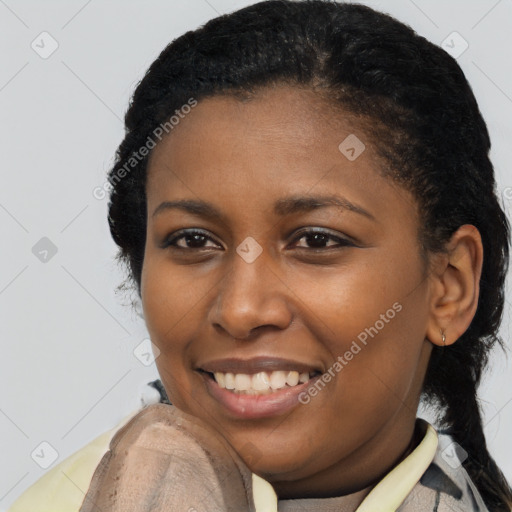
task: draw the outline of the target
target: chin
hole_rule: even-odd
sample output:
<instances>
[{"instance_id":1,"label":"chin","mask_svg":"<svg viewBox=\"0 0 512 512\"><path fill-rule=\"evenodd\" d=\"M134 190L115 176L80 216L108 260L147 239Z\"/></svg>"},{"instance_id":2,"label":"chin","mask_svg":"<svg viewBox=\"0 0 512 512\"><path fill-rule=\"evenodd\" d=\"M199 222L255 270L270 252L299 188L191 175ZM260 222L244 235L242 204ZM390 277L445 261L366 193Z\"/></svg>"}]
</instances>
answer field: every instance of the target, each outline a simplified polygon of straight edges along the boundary
<instances>
[{"instance_id":1,"label":"chin","mask_svg":"<svg viewBox=\"0 0 512 512\"><path fill-rule=\"evenodd\" d=\"M257 443L246 437L241 443L234 447L250 470L269 481L274 480L288 480L302 477L301 472L310 465L311 457L302 450L291 448L285 452L283 450L283 443L278 443L277 446L267 442Z\"/></svg>"}]
</instances>

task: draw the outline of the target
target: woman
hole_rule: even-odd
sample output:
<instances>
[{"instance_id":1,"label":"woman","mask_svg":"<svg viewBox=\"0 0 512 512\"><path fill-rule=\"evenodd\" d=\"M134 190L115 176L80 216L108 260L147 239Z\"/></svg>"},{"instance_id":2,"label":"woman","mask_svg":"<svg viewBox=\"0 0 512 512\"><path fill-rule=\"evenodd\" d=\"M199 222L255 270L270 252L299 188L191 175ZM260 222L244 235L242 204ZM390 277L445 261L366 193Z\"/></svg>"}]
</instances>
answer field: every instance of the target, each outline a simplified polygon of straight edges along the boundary
<instances>
[{"instance_id":1,"label":"woman","mask_svg":"<svg viewBox=\"0 0 512 512\"><path fill-rule=\"evenodd\" d=\"M161 404L148 406L118 430L97 467L80 510L337 510L356 511L512 510L512 491L486 448L476 391L501 321L509 246L509 225L496 197L488 131L467 81L454 58L392 18L362 5L283 0L262 2L218 18L172 42L153 63L138 86L126 116L126 132L111 173L110 229L141 299L163 387ZM421 397L439 416L448 438L415 416Z\"/></svg>"}]
</instances>

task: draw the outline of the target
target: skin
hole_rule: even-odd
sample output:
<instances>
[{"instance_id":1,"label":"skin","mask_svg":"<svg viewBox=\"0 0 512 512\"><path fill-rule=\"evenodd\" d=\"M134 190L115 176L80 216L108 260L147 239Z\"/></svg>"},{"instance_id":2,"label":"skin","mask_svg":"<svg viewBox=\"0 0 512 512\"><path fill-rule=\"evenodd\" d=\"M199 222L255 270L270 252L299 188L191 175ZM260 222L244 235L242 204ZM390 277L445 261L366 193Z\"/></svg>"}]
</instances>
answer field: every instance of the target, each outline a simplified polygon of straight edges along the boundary
<instances>
[{"instance_id":1,"label":"skin","mask_svg":"<svg viewBox=\"0 0 512 512\"><path fill-rule=\"evenodd\" d=\"M155 362L172 404L210 424L232 444L252 470L272 483L280 498L325 497L347 494L374 484L402 458L413 443L416 412L424 376L433 344L441 344L441 328L446 334L446 344L453 343L466 330L476 310L482 255L481 237L474 226L462 226L452 238L446 254L433 256L426 268L418 244L419 217L413 195L378 173L382 163L357 120L329 105L312 91L286 86L263 89L249 102L226 96L214 96L200 102L152 152L148 165L147 198L147 234L141 285L143 310L151 339L161 352ZM374 325L397 301L402 308L307 405L299 404L285 415L255 420L242 420L229 414L208 393L202 377L195 369L199 363L225 357L249 358L262 355L298 360L328 370L364 329ZM358 205L373 217L333 206L282 216L273 213L274 201L293 195L330 195L334 193ZM215 206L223 214L223 220L200 216L174 208L152 214L163 201L198 198ZM183 250L161 246L171 233L190 228L201 229L206 236L195 243L182 237L177 243ZM350 134L355 134L367 147L355 161L349 161L337 147ZM264 250L254 262L246 263L235 250L248 237L253 237ZM319 242L298 233L299 228L321 228L329 235L351 241L350 245L340 245L337 239L323 238Z\"/></svg>"}]
</instances>

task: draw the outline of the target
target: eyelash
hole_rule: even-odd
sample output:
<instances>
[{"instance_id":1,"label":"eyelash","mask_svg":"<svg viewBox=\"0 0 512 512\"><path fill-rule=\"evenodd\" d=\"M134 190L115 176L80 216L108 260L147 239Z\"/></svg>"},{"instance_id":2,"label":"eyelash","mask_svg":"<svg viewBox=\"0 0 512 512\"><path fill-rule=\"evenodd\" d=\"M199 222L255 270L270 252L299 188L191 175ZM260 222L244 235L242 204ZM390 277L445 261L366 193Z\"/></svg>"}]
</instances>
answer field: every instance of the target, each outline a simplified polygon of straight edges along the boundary
<instances>
[{"instance_id":1,"label":"eyelash","mask_svg":"<svg viewBox=\"0 0 512 512\"><path fill-rule=\"evenodd\" d=\"M328 240L334 240L339 243L337 246L314 248L299 247L310 252L326 251L330 249L336 249L344 247L355 247L354 243L347 239L332 235L330 232L323 229L308 229L298 232L292 242L292 243L296 242L307 236L319 235L325 235ZM197 235L201 236L212 241L215 241L202 231L195 229L191 229L187 230L183 230L169 237L162 243L161 248L172 248L173 250L198 251L209 248L201 247L197 248L181 247L177 246L177 241L183 238L189 237Z\"/></svg>"}]
</instances>

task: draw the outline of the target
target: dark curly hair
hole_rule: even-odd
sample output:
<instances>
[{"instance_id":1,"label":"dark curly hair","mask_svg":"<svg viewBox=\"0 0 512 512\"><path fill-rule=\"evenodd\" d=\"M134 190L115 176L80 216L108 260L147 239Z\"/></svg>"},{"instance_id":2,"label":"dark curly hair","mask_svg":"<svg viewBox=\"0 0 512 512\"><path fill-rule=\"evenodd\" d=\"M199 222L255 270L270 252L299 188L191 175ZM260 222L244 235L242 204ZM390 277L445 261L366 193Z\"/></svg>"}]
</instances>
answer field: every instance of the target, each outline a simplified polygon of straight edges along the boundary
<instances>
[{"instance_id":1,"label":"dark curly hair","mask_svg":"<svg viewBox=\"0 0 512 512\"><path fill-rule=\"evenodd\" d=\"M136 89L125 117L126 134L117 151L115 163L109 174L111 189L108 220L113 239L120 248L117 259L128 266L129 276L139 295L146 233L146 175L147 155L140 158L140 148L147 147L156 128L183 106L215 94L228 94L239 97L257 92L258 88L284 84L310 88L365 122L366 133L387 165L381 172L411 192L417 200L422 220L420 236L423 256L442 251L452 234L463 224L473 224L481 234L484 252L478 307L469 329L451 346L433 348L423 388L423 399L438 411L440 422L469 455L463 463L491 512L511 511L512 490L487 449L476 391L491 348L496 344L504 346L498 335L504 304L504 282L508 266L510 227L497 198L493 166L489 160L490 138L472 90L457 62L447 53L390 16L360 5L319 0L272 0L258 3L212 20L199 29L186 33L169 44L152 64Z\"/></svg>"}]
</instances>

